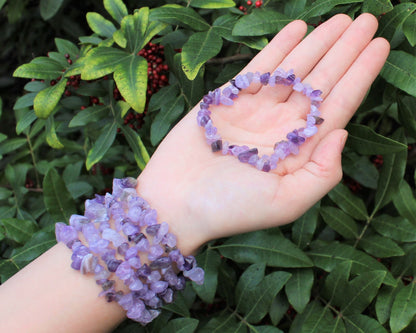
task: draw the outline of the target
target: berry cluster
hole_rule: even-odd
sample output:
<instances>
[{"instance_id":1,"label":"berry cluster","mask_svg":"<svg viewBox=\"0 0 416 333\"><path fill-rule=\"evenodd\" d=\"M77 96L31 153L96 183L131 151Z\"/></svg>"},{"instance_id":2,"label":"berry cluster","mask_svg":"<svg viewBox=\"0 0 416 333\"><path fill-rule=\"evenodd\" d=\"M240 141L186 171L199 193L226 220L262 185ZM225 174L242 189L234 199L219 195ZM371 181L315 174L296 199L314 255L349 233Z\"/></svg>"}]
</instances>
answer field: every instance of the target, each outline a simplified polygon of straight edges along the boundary
<instances>
[{"instance_id":1,"label":"berry cluster","mask_svg":"<svg viewBox=\"0 0 416 333\"><path fill-rule=\"evenodd\" d=\"M263 1L262 0L258 0L254 2L254 6L257 8L259 8L263 5ZM241 11L245 13L247 13L247 7L241 5L237 8ZM247 0L246 3L246 5L250 7L251 6L253 5L253 1L251 0Z\"/></svg>"}]
</instances>

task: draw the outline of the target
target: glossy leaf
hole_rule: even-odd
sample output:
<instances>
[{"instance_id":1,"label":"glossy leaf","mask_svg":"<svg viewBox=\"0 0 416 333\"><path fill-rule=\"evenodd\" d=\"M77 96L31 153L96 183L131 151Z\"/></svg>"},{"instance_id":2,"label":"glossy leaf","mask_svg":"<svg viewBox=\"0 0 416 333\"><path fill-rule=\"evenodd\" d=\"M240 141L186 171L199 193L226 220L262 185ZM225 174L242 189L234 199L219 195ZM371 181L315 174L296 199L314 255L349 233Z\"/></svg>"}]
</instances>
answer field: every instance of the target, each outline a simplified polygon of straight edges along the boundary
<instances>
[{"instance_id":1,"label":"glossy leaf","mask_svg":"<svg viewBox=\"0 0 416 333\"><path fill-rule=\"evenodd\" d=\"M183 317L190 317L190 313L184 297L183 292L176 293L174 302L164 305L163 308L168 310L179 315Z\"/></svg>"},{"instance_id":2,"label":"glossy leaf","mask_svg":"<svg viewBox=\"0 0 416 333\"><path fill-rule=\"evenodd\" d=\"M362 156L350 151L349 153L343 154L343 171L344 173L364 186L372 189L376 189L378 181L379 175L378 171L374 164L372 164L368 156Z\"/></svg>"},{"instance_id":3,"label":"glossy leaf","mask_svg":"<svg viewBox=\"0 0 416 333\"><path fill-rule=\"evenodd\" d=\"M191 8L184 7L175 5L168 5L152 9L150 13L150 20L155 21L159 21L164 22L169 24L182 26L193 30L200 31L209 30L210 26L202 17Z\"/></svg>"},{"instance_id":4,"label":"glossy leaf","mask_svg":"<svg viewBox=\"0 0 416 333\"><path fill-rule=\"evenodd\" d=\"M409 95L416 96L416 57L409 53L401 51L392 50L380 74L385 80L393 85L398 88L403 90L409 94Z\"/></svg>"},{"instance_id":5,"label":"glossy leaf","mask_svg":"<svg viewBox=\"0 0 416 333\"><path fill-rule=\"evenodd\" d=\"M190 6L198 8L214 9L235 7L236 5L234 1L232 0L191 0L190 2Z\"/></svg>"},{"instance_id":6,"label":"glossy leaf","mask_svg":"<svg viewBox=\"0 0 416 333\"><path fill-rule=\"evenodd\" d=\"M368 12L376 16L387 13L388 12L393 9L393 5L392 5L390 0L364 0L363 3L362 8L362 12Z\"/></svg>"},{"instance_id":7,"label":"glossy leaf","mask_svg":"<svg viewBox=\"0 0 416 333\"><path fill-rule=\"evenodd\" d=\"M117 66L114 75L114 79L121 94L129 105L137 112L143 113L146 102L147 76L147 61L143 58L139 56L131 56Z\"/></svg>"},{"instance_id":8,"label":"glossy leaf","mask_svg":"<svg viewBox=\"0 0 416 333\"><path fill-rule=\"evenodd\" d=\"M311 260L291 242L281 235L268 233L265 231L259 231L235 236L229 239L222 245L217 246L217 247L222 255L237 262L250 263L265 262L268 266L281 267L310 267L312 264Z\"/></svg>"},{"instance_id":9,"label":"glossy leaf","mask_svg":"<svg viewBox=\"0 0 416 333\"><path fill-rule=\"evenodd\" d=\"M62 149L64 146L59 139L56 132L54 119L51 117L49 117L46 122L46 141L50 147L57 149Z\"/></svg>"},{"instance_id":10,"label":"glossy leaf","mask_svg":"<svg viewBox=\"0 0 416 333\"><path fill-rule=\"evenodd\" d=\"M414 196L413 191L405 179L402 179L400 183L399 188L396 194L393 198L394 205L399 213L399 215L405 218L410 222L416 226L416 200Z\"/></svg>"},{"instance_id":11,"label":"glossy leaf","mask_svg":"<svg viewBox=\"0 0 416 333\"><path fill-rule=\"evenodd\" d=\"M62 75L62 66L60 63L53 60L47 57L38 57L34 59L29 63L20 66L14 71L13 76L15 77L26 78L33 79L31 78L48 80L55 79Z\"/></svg>"},{"instance_id":12,"label":"glossy leaf","mask_svg":"<svg viewBox=\"0 0 416 333\"><path fill-rule=\"evenodd\" d=\"M391 311L390 324L391 329L392 333L399 332L409 325L409 324L416 314L416 284L413 282L401 289L396 296L393 303Z\"/></svg>"},{"instance_id":13,"label":"glossy leaf","mask_svg":"<svg viewBox=\"0 0 416 333\"><path fill-rule=\"evenodd\" d=\"M37 224L32 221L28 220L22 220L14 218L4 218L0 220L0 224L4 229L5 237L17 242L18 243L23 244L30 239L34 232L38 230Z\"/></svg>"},{"instance_id":14,"label":"glossy leaf","mask_svg":"<svg viewBox=\"0 0 416 333\"><path fill-rule=\"evenodd\" d=\"M349 133L347 142L347 146L351 148L355 151L359 153L364 155L383 154L393 153L401 151L407 150L407 145L376 133L369 127L358 124L354 124L350 123L347 127Z\"/></svg>"},{"instance_id":15,"label":"glossy leaf","mask_svg":"<svg viewBox=\"0 0 416 333\"><path fill-rule=\"evenodd\" d=\"M117 124L114 122L106 125L103 129L100 135L96 141L93 146L89 151L87 156L86 163L87 170L91 169L93 165L100 161L104 156L113 143L115 139L117 132Z\"/></svg>"},{"instance_id":16,"label":"glossy leaf","mask_svg":"<svg viewBox=\"0 0 416 333\"><path fill-rule=\"evenodd\" d=\"M401 256L404 255L404 251L392 240L388 238L375 235L364 237L364 238L360 239L360 246L368 253L376 257L381 258L397 256Z\"/></svg>"},{"instance_id":17,"label":"glossy leaf","mask_svg":"<svg viewBox=\"0 0 416 333\"><path fill-rule=\"evenodd\" d=\"M290 278L291 274L283 271L274 272L264 277L264 279L253 288L247 288L240 296L237 310L245 314L245 319L250 323L258 323L267 313L270 307L272 300Z\"/></svg>"},{"instance_id":18,"label":"glossy leaf","mask_svg":"<svg viewBox=\"0 0 416 333\"><path fill-rule=\"evenodd\" d=\"M218 316L214 316L205 326L198 330L198 333L223 333L227 332L240 333L246 333L248 329L240 324L242 323L237 321L234 315L226 313L227 314L222 314Z\"/></svg>"},{"instance_id":19,"label":"glossy leaf","mask_svg":"<svg viewBox=\"0 0 416 333\"><path fill-rule=\"evenodd\" d=\"M362 199L357 196L353 195L350 190L346 186L341 183L339 183L333 190L328 193L329 197L346 213L356 219L361 220L366 220L368 217L367 209Z\"/></svg>"},{"instance_id":20,"label":"glossy leaf","mask_svg":"<svg viewBox=\"0 0 416 333\"><path fill-rule=\"evenodd\" d=\"M216 34L216 32L212 29L206 30L208 31L194 33L188 40L185 44L182 49L181 57L182 63L182 69L188 78L189 80L193 80L197 75L202 65L208 60L215 56L220 52L222 45L222 38Z\"/></svg>"},{"instance_id":21,"label":"glossy leaf","mask_svg":"<svg viewBox=\"0 0 416 333\"><path fill-rule=\"evenodd\" d=\"M152 123L151 128L150 138L151 142L154 146L158 144L168 132L173 124L183 112L185 104L183 96L178 96L173 103L167 105L163 105L161 109L156 116Z\"/></svg>"},{"instance_id":22,"label":"glossy leaf","mask_svg":"<svg viewBox=\"0 0 416 333\"><path fill-rule=\"evenodd\" d=\"M126 38L128 51L135 54L144 46L145 42L145 35L148 24L149 18L149 10L147 7L143 7L132 15L125 16L121 22L121 30Z\"/></svg>"},{"instance_id":23,"label":"glossy leaf","mask_svg":"<svg viewBox=\"0 0 416 333\"><path fill-rule=\"evenodd\" d=\"M284 332L276 327L267 325L262 325L264 326L250 326L250 333L282 333Z\"/></svg>"},{"instance_id":24,"label":"glossy leaf","mask_svg":"<svg viewBox=\"0 0 416 333\"><path fill-rule=\"evenodd\" d=\"M344 317L345 326L348 333L365 333L369 332L374 333L388 333L388 331L376 320L368 316L359 314L354 314L356 315L351 315Z\"/></svg>"},{"instance_id":25,"label":"glossy leaf","mask_svg":"<svg viewBox=\"0 0 416 333\"><path fill-rule=\"evenodd\" d=\"M279 31L287 24L292 21L284 15L276 11L268 9L257 9L251 13L247 15L242 16L235 25L231 35L240 36L261 36L272 33L276 34Z\"/></svg>"},{"instance_id":26,"label":"glossy leaf","mask_svg":"<svg viewBox=\"0 0 416 333\"><path fill-rule=\"evenodd\" d=\"M413 107L414 103L416 103L415 97L409 96L398 96L397 100L398 104L398 114L399 120L401 124L404 128L407 133L416 138L416 113Z\"/></svg>"},{"instance_id":27,"label":"glossy leaf","mask_svg":"<svg viewBox=\"0 0 416 333\"><path fill-rule=\"evenodd\" d=\"M322 294L330 304L340 306L342 303L346 293L340 293L339 290L346 290L352 266L352 261L344 261L337 265L325 279L324 287L322 291Z\"/></svg>"},{"instance_id":28,"label":"glossy leaf","mask_svg":"<svg viewBox=\"0 0 416 333\"><path fill-rule=\"evenodd\" d=\"M34 105L33 107L35 111L36 116L44 119L48 118L58 104L64 92L66 86L67 78L63 78L55 85L47 88L39 92L36 96L34 100Z\"/></svg>"},{"instance_id":29,"label":"glossy leaf","mask_svg":"<svg viewBox=\"0 0 416 333\"><path fill-rule=\"evenodd\" d=\"M372 301L377 294L378 290L386 275L386 271L373 271L369 272L365 272L354 278L348 285L345 292L348 296L343 298L343 302L341 305L341 310L344 315L353 314L360 314Z\"/></svg>"},{"instance_id":30,"label":"glossy leaf","mask_svg":"<svg viewBox=\"0 0 416 333\"><path fill-rule=\"evenodd\" d=\"M177 318L168 322L168 324L159 332L164 333L169 333L173 332L182 333L191 333L195 332L199 322L197 319L191 318Z\"/></svg>"},{"instance_id":31,"label":"glossy leaf","mask_svg":"<svg viewBox=\"0 0 416 333\"><path fill-rule=\"evenodd\" d=\"M416 17L413 15L409 15L411 16L407 17L403 24L403 31L407 39L411 46L415 46L416 44Z\"/></svg>"},{"instance_id":32,"label":"glossy leaf","mask_svg":"<svg viewBox=\"0 0 416 333\"><path fill-rule=\"evenodd\" d=\"M300 15L305 9L307 2L306 0L290 0L285 3L284 14L290 18L294 18L294 19Z\"/></svg>"},{"instance_id":33,"label":"glossy leaf","mask_svg":"<svg viewBox=\"0 0 416 333\"><path fill-rule=\"evenodd\" d=\"M327 13L333 8L338 5L345 4L360 3L364 1L362 0L350 0L352 1L344 0L319 0L312 2L302 13L302 14L298 16L298 19L307 20L312 17L314 17Z\"/></svg>"},{"instance_id":34,"label":"glossy leaf","mask_svg":"<svg viewBox=\"0 0 416 333\"><path fill-rule=\"evenodd\" d=\"M288 299L291 305L292 305L296 312L301 313L309 302L311 295L311 290L313 285L314 279L314 275L312 269L297 269L292 272L292 275L288 281L285 286L285 291Z\"/></svg>"},{"instance_id":35,"label":"glossy leaf","mask_svg":"<svg viewBox=\"0 0 416 333\"><path fill-rule=\"evenodd\" d=\"M76 213L75 205L62 179L54 168L50 168L44 178L43 183L43 197L46 208L49 213L56 222L68 222L70 215Z\"/></svg>"},{"instance_id":36,"label":"glossy leaf","mask_svg":"<svg viewBox=\"0 0 416 333\"><path fill-rule=\"evenodd\" d=\"M4 155L9 153L15 151L26 144L27 144L27 139L23 138L13 138L0 143L0 155Z\"/></svg>"},{"instance_id":37,"label":"glossy leaf","mask_svg":"<svg viewBox=\"0 0 416 333\"><path fill-rule=\"evenodd\" d=\"M313 237L314 233L316 229L319 215L319 203L312 207L304 214L293 223L292 232L292 240L300 249L304 249L307 245L308 246Z\"/></svg>"},{"instance_id":38,"label":"glossy leaf","mask_svg":"<svg viewBox=\"0 0 416 333\"><path fill-rule=\"evenodd\" d=\"M385 38L389 41L391 41L396 33L401 30L403 22L409 17L416 8L416 4L411 2L406 2L395 5L393 9L382 16L379 22L379 27L377 35Z\"/></svg>"},{"instance_id":39,"label":"glossy leaf","mask_svg":"<svg viewBox=\"0 0 416 333\"><path fill-rule=\"evenodd\" d=\"M334 318L329 308L328 307L324 307L317 301L313 301L307 305L304 311L296 316L290 328L289 333L346 333L345 328L342 319L338 316Z\"/></svg>"},{"instance_id":40,"label":"glossy leaf","mask_svg":"<svg viewBox=\"0 0 416 333\"><path fill-rule=\"evenodd\" d=\"M358 237L358 227L355 221L349 216L341 210L335 207L325 206L327 207L321 207L320 213L324 220L327 225L328 225L342 236L347 239L354 239Z\"/></svg>"},{"instance_id":41,"label":"glossy leaf","mask_svg":"<svg viewBox=\"0 0 416 333\"><path fill-rule=\"evenodd\" d=\"M149 154L146 149L146 148L137 132L136 132L132 129L130 127L122 126L121 129L123 133L124 134L128 144L133 152L135 160L138 166L141 170L143 170L150 158Z\"/></svg>"},{"instance_id":42,"label":"glossy leaf","mask_svg":"<svg viewBox=\"0 0 416 333\"><path fill-rule=\"evenodd\" d=\"M406 166L407 156L407 149L400 152L393 154L386 155L383 160L383 165L380 171L380 175L379 179L378 186L375 197L375 203L374 212L381 208L391 201L396 192L398 191L400 182L404 175ZM397 139L403 142L405 141L403 130L399 128L393 135L393 138Z\"/></svg>"},{"instance_id":43,"label":"glossy leaf","mask_svg":"<svg viewBox=\"0 0 416 333\"><path fill-rule=\"evenodd\" d=\"M120 23L124 16L125 17L128 13L127 8L122 0L104 0L103 2L104 6L107 11L112 17L113 19L119 23Z\"/></svg>"},{"instance_id":44,"label":"glossy leaf","mask_svg":"<svg viewBox=\"0 0 416 333\"><path fill-rule=\"evenodd\" d=\"M63 0L40 0L40 13L41 15L44 20L48 20L54 16L58 12L61 7L63 3Z\"/></svg>"},{"instance_id":45,"label":"glossy leaf","mask_svg":"<svg viewBox=\"0 0 416 333\"><path fill-rule=\"evenodd\" d=\"M115 71L118 65L126 61L126 60L130 55L121 50L109 47L98 47L91 50L87 55L84 61L84 66L82 69L82 79L87 80L91 80L99 78L111 73Z\"/></svg>"},{"instance_id":46,"label":"glossy leaf","mask_svg":"<svg viewBox=\"0 0 416 333\"><path fill-rule=\"evenodd\" d=\"M55 38L55 43L57 48L60 53L64 55L67 54L71 57L70 58L75 60L79 56L80 52L79 48L73 43L67 40L59 38Z\"/></svg>"},{"instance_id":47,"label":"glossy leaf","mask_svg":"<svg viewBox=\"0 0 416 333\"><path fill-rule=\"evenodd\" d=\"M197 261L199 267L203 268L205 272L204 279L204 284L200 285L193 283L193 288L201 299L208 304L212 304L216 293L218 281L218 270L221 260L220 255L215 251L208 249L200 254L196 256Z\"/></svg>"},{"instance_id":48,"label":"glossy leaf","mask_svg":"<svg viewBox=\"0 0 416 333\"><path fill-rule=\"evenodd\" d=\"M373 219L371 223L372 227L383 236L391 238L398 241L405 242L411 242L416 241L416 226L403 217L393 217L386 214L383 214Z\"/></svg>"},{"instance_id":49,"label":"glossy leaf","mask_svg":"<svg viewBox=\"0 0 416 333\"><path fill-rule=\"evenodd\" d=\"M309 257L313 260L314 265L328 272L330 272L340 263L348 261L352 261L351 274L362 274L366 272L377 271L385 271L387 274L383 282L388 285L396 286L396 282L392 275L388 271L386 267L375 259L361 251L356 249L350 245L334 242L314 248L308 253Z\"/></svg>"},{"instance_id":50,"label":"glossy leaf","mask_svg":"<svg viewBox=\"0 0 416 333\"><path fill-rule=\"evenodd\" d=\"M16 134L19 135L29 127L37 118L37 117L33 109L26 112L25 113L23 117L19 119L16 125Z\"/></svg>"},{"instance_id":51,"label":"glossy leaf","mask_svg":"<svg viewBox=\"0 0 416 333\"><path fill-rule=\"evenodd\" d=\"M70 127L84 126L92 122L95 122L101 119L102 119L108 114L109 110L109 106L105 105L94 105L80 111L73 117L68 126L68 127L72 128Z\"/></svg>"},{"instance_id":52,"label":"glossy leaf","mask_svg":"<svg viewBox=\"0 0 416 333\"><path fill-rule=\"evenodd\" d=\"M160 89L157 93L153 94L148 105L148 112L152 112L157 110L161 108L164 103L169 104L173 102L176 98L179 93L179 88L177 84L173 84L175 85L169 85Z\"/></svg>"},{"instance_id":53,"label":"glossy leaf","mask_svg":"<svg viewBox=\"0 0 416 333\"><path fill-rule=\"evenodd\" d=\"M92 31L99 35L104 37L111 38L113 34L116 30L116 28L112 22L106 19L101 15L98 13L94 12L91 12L87 13L86 17L88 24Z\"/></svg>"},{"instance_id":54,"label":"glossy leaf","mask_svg":"<svg viewBox=\"0 0 416 333\"><path fill-rule=\"evenodd\" d=\"M378 294L375 304L375 308L378 321L382 324L385 324L389 320L391 313L391 309L395 298L398 292L404 287L402 283L399 282L396 287L386 286L382 286Z\"/></svg>"},{"instance_id":55,"label":"glossy leaf","mask_svg":"<svg viewBox=\"0 0 416 333\"><path fill-rule=\"evenodd\" d=\"M32 93L28 93L18 98L15 103L13 107L14 110L17 110L33 106L33 102L35 97L37 94L36 92Z\"/></svg>"}]
</instances>

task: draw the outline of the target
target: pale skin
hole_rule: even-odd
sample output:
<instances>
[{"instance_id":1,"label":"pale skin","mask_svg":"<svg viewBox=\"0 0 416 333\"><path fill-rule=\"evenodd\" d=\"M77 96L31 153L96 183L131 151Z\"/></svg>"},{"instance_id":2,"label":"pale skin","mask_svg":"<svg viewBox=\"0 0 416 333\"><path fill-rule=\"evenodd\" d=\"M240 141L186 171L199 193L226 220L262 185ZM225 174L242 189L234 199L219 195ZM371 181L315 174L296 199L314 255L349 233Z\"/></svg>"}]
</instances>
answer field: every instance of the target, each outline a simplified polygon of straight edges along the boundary
<instances>
[{"instance_id":1,"label":"pale skin","mask_svg":"<svg viewBox=\"0 0 416 333\"><path fill-rule=\"evenodd\" d=\"M324 100L320 109L325 122L319 127L318 133L301 146L299 155L288 157L269 173L262 172L249 165L240 163L235 157L212 153L204 138L204 132L195 122L198 105L172 130L160 145L139 177L138 193L158 211L160 221L168 221L171 230L178 238L178 247L186 254L194 253L209 240L254 230L272 227L290 223L300 216L339 182L342 175L341 154L348 133L343 129L354 114L387 58L390 46L386 40L373 37L377 29L377 20L369 14L363 14L353 21L347 15L338 15L323 23L305 38L306 24L301 21L290 22L241 72L272 72L279 67L286 70L294 69L296 75L316 89L322 90ZM0 332L109 332L125 318L124 311L116 304L97 297L100 290L91 276L85 276L70 268L70 250L59 243L7 281L0 288ZM253 84L243 91L233 107L221 106L212 107L213 120L223 139L235 144L259 148L259 153L271 155L274 143L283 139L287 133L304 125L309 103L307 98L283 86L263 87Z\"/></svg>"}]
</instances>

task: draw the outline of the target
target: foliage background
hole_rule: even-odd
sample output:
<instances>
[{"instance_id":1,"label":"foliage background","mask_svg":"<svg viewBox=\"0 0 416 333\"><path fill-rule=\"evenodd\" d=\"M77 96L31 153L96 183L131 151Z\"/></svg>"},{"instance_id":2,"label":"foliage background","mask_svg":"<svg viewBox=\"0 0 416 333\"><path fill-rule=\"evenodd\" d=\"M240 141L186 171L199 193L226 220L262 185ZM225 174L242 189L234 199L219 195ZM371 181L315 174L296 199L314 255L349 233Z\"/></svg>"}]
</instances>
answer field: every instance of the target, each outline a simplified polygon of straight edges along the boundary
<instances>
[{"instance_id":1,"label":"foliage background","mask_svg":"<svg viewBox=\"0 0 416 333\"><path fill-rule=\"evenodd\" d=\"M355 17L363 12L371 12L379 18L379 34L390 41L392 49L389 59L348 128L350 134L343 156L344 180L301 218L288 226L236 236L207 244L197 258L206 271L206 283L201 287L190 285L164 313L147 328L126 320L115 332L414 332L416 328L416 202L415 198L416 78L416 5L414 1L360 0L265 0L259 8L237 0L161 0L157 1L85 0L75 6L70 0L0 0L0 62L0 277L3 282L54 244L54 221L67 221L70 214L83 211L82 202L93 194L108 191L113 177L137 176L165 134L206 92L232 78L286 23L298 18L305 20L311 30L337 12Z\"/></svg>"}]
</instances>

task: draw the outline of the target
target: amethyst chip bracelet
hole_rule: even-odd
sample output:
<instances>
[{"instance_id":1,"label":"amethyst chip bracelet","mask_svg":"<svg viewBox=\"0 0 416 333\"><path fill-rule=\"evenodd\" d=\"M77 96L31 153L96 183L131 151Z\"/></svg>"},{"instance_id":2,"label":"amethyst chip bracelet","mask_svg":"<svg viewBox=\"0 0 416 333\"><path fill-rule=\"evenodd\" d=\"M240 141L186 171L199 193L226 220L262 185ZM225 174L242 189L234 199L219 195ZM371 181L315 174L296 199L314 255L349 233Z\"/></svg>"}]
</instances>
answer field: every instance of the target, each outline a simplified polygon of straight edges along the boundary
<instances>
[{"instance_id":1,"label":"amethyst chip bracelet","mask_svg":"<svg viewBox=\"0 0 416 333\"><path fill-rule=\"evenodd\" d=\"M58 242L62 242L73 251L71 267L85 274L90 273L94 274L96 283L102 287L102 292L98 295L104 297L108 302L117 301L127 312L127 317L144 325L148 324L161 313L160 308L165 304L173 302L175 291L184 290L187 279L201 285L204 280L204 272L202 268L198 267L194 256L183 256L176 246L176 237L168 231L169 227L166 222L158 223L156 211L150 207L146 201L137 195L136 188L137 182L135 178L113 179L113 192L104 196L96 195L95 199L85 201L85 215L71 215L70 224L56 223L56 237ZM114 277L123 282L129 289L128 293L115 289L116 281Z\"/></svg>"},{"instance_id":2,"label":"amethyst chip bracelet","mask_svg":"<svg viewBox=\"0 0 416 333\"><path fill-rule=\"evenodd\" d=\"M240 74L234 79L230 81L230 85L222 90L218 89L211 91L203 97L197 117L197 124L205 129L205 137L213 152L221 151L223 155L229 154L237 157L240 162L249 164L254 166L259 170L267 172L276 168L278 161L284 159L291 154L297 155L299 151L299 146L305 142L306 138L313 136L318 130L316 126L321 124L324 120L320 115L319 107L322 100L321 96L322 91L312 89L310 85L301 82L301 79L295 76L292 69L287 72L282 69L278 68L273 74L268 73L260 74L260 72ZM240 91L249 87L250 83L260 83L265 86L268 85L273 87L277 84L288 86L292 86L293 90L302 93L310 99L311 103L309 112L306 117L306 127L293 130L292 132L288 133L285 140L275 143L274 147L274 151L270 156L266 155L258 156L258 148L250 148L247 146L240 146L231 144L221 138L213 124L211 117L210 105L233 105L233 100L237 98Z\"/></svg>"}]
</instances>

